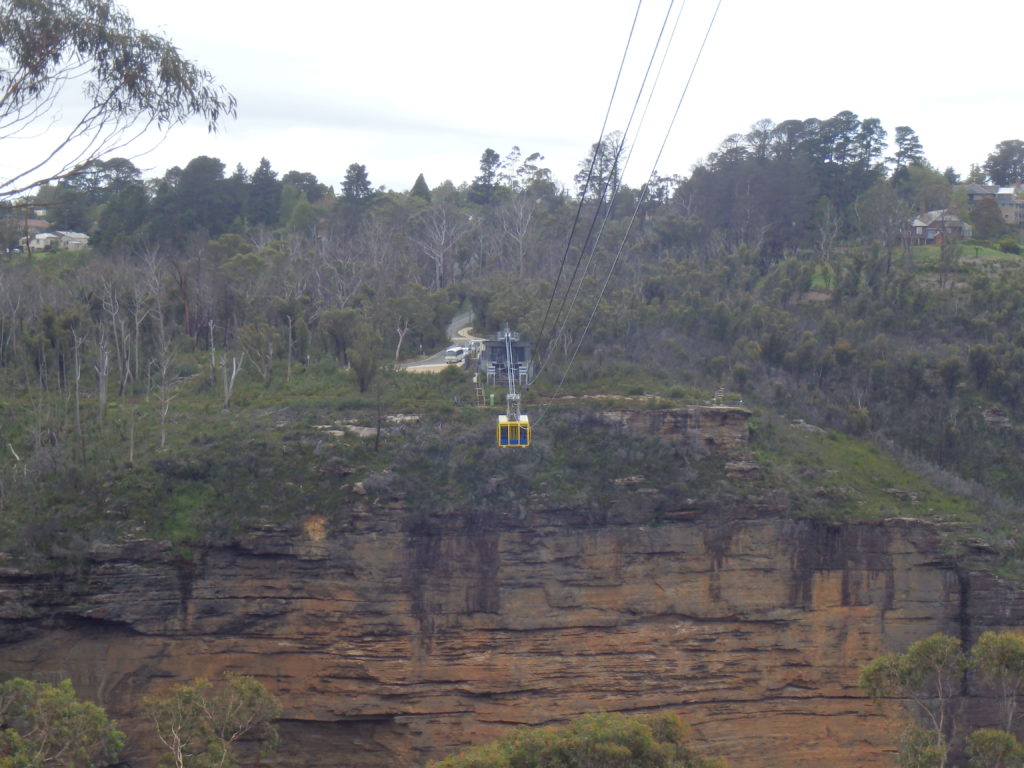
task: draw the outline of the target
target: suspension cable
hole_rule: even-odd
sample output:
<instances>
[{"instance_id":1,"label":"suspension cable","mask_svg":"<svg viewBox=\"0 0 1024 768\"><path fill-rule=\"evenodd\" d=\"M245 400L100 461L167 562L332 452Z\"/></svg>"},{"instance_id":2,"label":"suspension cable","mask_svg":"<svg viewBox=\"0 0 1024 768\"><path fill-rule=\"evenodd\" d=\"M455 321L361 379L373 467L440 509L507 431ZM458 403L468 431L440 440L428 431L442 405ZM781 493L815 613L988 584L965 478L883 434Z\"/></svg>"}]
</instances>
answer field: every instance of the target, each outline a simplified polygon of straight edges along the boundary
<instances>
[{"instance_id":1,"label":"suspension cable","mask_svg":"<svg viewBox=\"0 0 1024 768\"><path fill-rule=\"evenodd\" d=\"M611 278L624 250L626 242L637 217L649 187L649 183L642 188L630 219L594 304L583 331L580 335L556 389L555 393L543 409L539 418L535 420L535 424L540 422L546 413L552 399L560 393L565 381L596 315ZM694 60L689 74L652 166L651 176L653 176L666 146L694 76L696 70L720 9L723 0L718 0L702 41Z\"/></svg>"},{"instance_id":2,"label":"suspension cable","mask_svg":"<svg viewBox=\"0 0 1024 768\"><path fill-rule=\"evenodd\" d=\"M671 0L668 6L624 130L613 154L613 167L615 171L604 180L583 244L552 324L551 341L531 381L535 381L546 367L554 352L554 342L565 329L571 312L582 289L583 281L595 256L604 230L611 216L612 204L619 189L619 181L624 175L632 155L632 146L628 151L624 162L619 162L648 80L676 0ZM668 51L667 45L663 52L661 63L650 90L647 103L648 108ZM597 161L601 145L595 145L591 165L591 174ZM577 218L570 236L571 241L585 196L585 188L577 212ZM669 46L685 4L684 0L669 40ZM636 130L639 135L647 111L646 106ZM557 291L557 280L552 293L552 299ZM546 312L542 329L546 326L548 312ZM538 336L538 350L542 344ZM595 228L598 234L594 238ZM568 310L565 304L569 301Z\"/></svg>"},{"instance_id":3,"label":"suspension cable","mask_svg":"<svg viewBox=\"0 0 1024 768\"><path fill-rule=\"evenodd\" d=\"M567 239L561 262L542 322L541 329L537 337L539 346L545 330L549 313L567 260L573 238L581 216L587 191L589 187L597 161L597 154L595 153L583 185L573 223ZM603 141L608 122L625 66L629 49L635 32L643 1L638 0L636 8L624 51L620 63L599 135L598 144Z\"/></svg>"}]
</instances>

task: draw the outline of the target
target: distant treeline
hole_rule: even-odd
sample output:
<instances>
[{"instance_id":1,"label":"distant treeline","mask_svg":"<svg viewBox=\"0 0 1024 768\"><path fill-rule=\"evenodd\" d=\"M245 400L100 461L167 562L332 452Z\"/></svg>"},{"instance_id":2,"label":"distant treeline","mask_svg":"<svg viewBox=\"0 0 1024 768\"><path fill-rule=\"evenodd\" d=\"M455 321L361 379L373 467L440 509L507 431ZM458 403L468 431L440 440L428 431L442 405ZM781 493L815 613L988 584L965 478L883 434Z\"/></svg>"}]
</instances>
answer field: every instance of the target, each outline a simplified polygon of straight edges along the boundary
<instances>
[{"instance_id":1,"label":"distant treeline","mask_svg":"<svg viewBox=\"0 0 1024 768\"><path fill-rule=\"evenodd\" d=\"M550 360L548 387L565 371L570 382L603 381L641 369L656 380L735 389L748 399L833 428L881 437L928 461L1021 500L1024 406L1024 331L1019 321L1024 286L1015 250L1017 233L981 206L971 209L955 173L931 168L912 129L898 126L891 157L880 121L843 112L829 119L758 123L747 134L731 136L687 177L657 177L639 189L621 183L622 136L612 133L583 159L573 192L554 183L539 154L483 152L478 177L459 187L447 182L431 188L421 176L406 193L373 188L366 167L353 163L337 192L306 171L277 174L266 159L251 173L203 156L148 182L128 160L100 161L21 204L41 208L55 229L81 230L92 236L90 251L68 255L8 253L0 273L0 364L12 386L61 394L88 388L100 400L174 386L176 355L201 351L228 368L232 354L247 360L243 374L270 381L276 368L332 359L370 377L375 365L444 346L446 324L460 306L473 308L481 331L509 323L535 342L540 359ZM982 240L914 251L905 235L915 213L954 205ZM1006 184L1024 175L1024 142L1006 141L972 171L972 180ZM15 247L29 208L7 209L7 248Z\"/></svg>"}]
</instances>

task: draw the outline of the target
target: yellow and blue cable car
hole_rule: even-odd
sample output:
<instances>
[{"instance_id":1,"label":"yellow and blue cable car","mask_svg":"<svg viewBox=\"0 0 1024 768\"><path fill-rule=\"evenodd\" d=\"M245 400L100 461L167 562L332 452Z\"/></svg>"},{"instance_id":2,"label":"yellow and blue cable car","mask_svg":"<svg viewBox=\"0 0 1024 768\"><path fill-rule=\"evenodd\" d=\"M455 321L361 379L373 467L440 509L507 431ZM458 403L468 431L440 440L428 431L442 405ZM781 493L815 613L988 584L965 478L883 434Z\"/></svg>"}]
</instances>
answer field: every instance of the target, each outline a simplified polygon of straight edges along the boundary
<instances>
[{"instance_id":1,"label":"yellow and blue cable car","mask_svg":"<svg viewBox=\"0 0 1024 768\"><path fill-rule=\"evenodd\" d=\"M529 447L531 438L531 430L528 415L521 414L516 418L511 419L506 415L499 415L497 427L497 446L502 447Z\"/></svg>"},{"instance_id":2,"label":"yellow and blue cable car","mask_svg":"<svg viewBox=\"0 0 1024 768\"><path fill-rule=\"evenodd\" d=\"M504 332L497 338L505 342L504 359L492 362L496 371L500 364L507 379L508 387L506 414L499 416L496 431L497 447L529 447L531 443L532 433L529 417L521 412L521 396L516 390L516 376L518 370L524 377L529 368L527 364L514 365L512 346L513 338L518 340L518 335L512 333L506 324Z\"/></svg>"}]
</instances>

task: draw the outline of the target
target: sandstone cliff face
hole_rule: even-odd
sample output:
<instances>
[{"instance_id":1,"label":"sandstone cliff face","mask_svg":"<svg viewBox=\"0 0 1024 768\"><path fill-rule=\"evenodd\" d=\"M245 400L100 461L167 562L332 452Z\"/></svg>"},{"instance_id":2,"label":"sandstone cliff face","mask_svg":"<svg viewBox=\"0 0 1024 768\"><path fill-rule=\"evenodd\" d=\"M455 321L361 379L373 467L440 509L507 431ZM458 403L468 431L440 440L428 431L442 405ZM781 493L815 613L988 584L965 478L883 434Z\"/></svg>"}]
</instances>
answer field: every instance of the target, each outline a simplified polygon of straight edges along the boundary
<instances>
[{"instance_id":1,"label":"sandstone cliff face","mask_svg":"<svg viewBox=\"0 0 1024 768\"><path fill-rule=\"evenodd\" d=\"M935 528L908 520L837 526L795 519L753 505L722 511L681 502L655 520L642 502L597 525L572 510L542 509L494 515L460 512L428 514L385 499L357 508L343 525L309 517L300 534L268 527L186 565L153 542L136 542L94 553L92 565L77 578L26 573L10 567L0 574L0 676L72 677L80 692L101 702L141 742L140 700L178 681L233 671L258 677L284 703L283 748L269 763L280 766L408 766L496 737L512 725L552 723L597 710L675 709L691 724L706 753L727 757L733 767L881 765L891 742L890 724L855 686L858 668L873 657L940 630L969 639L986 629L1020 623L1020 595L984 574L959 573L941 558ZM139 746L133 764L150 766L153 757Z\"/></svg>"}]
</instances>

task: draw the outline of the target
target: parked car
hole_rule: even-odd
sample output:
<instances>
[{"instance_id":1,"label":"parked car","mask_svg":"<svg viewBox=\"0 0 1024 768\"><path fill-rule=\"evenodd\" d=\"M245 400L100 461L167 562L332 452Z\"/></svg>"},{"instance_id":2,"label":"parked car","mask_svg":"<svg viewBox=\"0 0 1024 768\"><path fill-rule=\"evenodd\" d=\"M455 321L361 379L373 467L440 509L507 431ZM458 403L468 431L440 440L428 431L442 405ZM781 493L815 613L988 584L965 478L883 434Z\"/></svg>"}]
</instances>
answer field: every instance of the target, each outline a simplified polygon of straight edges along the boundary
<instances>
[{"instance_id":1,"label":"parked car","mask_svg":"<svg viewBox=\"0 0 1024 768\"><path fill-rule=\"evenodd\" d=\"M464 364L466 359L467 351L465 347L459 346L454 346L449 348L445 352L444 359L446 364Z\"/></svg>"}]
</instances>

